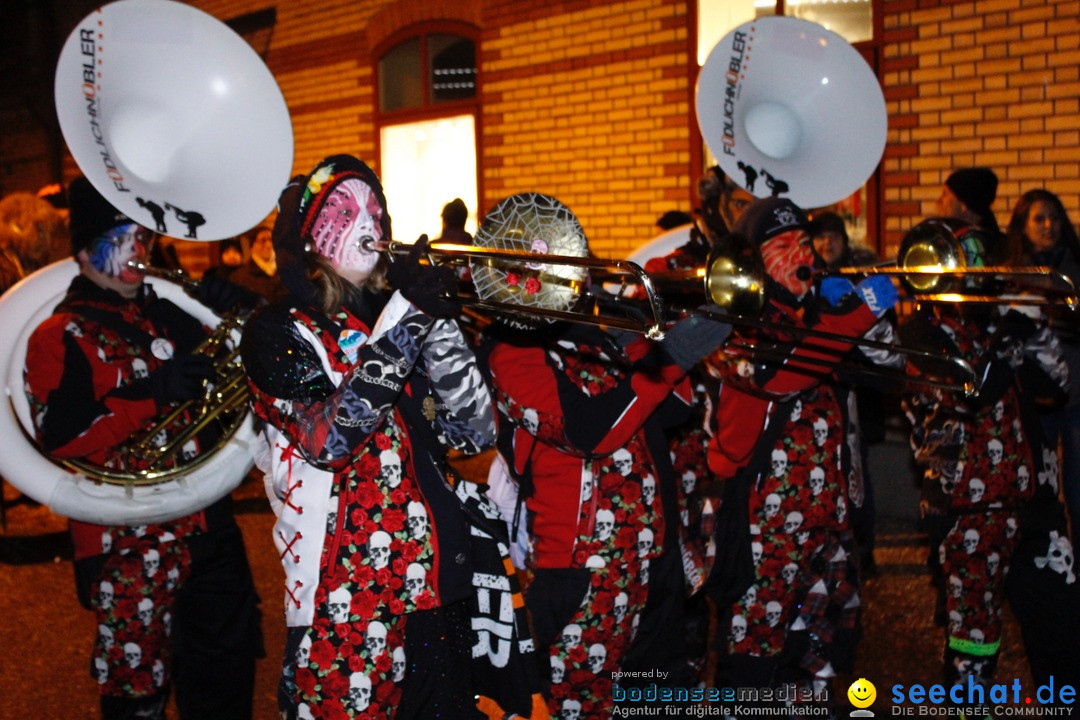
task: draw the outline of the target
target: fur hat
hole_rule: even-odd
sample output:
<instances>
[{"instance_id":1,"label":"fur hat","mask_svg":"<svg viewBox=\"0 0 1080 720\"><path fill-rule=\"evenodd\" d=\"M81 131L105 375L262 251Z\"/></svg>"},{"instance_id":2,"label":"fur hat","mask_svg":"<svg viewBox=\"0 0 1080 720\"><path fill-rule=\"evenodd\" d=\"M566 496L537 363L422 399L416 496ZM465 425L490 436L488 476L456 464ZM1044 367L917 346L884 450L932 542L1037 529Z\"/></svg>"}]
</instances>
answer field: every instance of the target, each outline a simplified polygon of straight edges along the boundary
<instances>
[{"instance_id":1,"label":"fur hat","mask_svg":"<svg viewBox=\"0 0 1080 720\"><path fill-rule=\"evenodd\" d=\"M784 232L799 229L807 230L809 223L806 213L788 198L770 197L755 202L745 211L733 229L747 238L755 247L759 247L769 240Z\"/></svg>"},{"instance_id":2,"label":"fur hat","mask_svg":"<svg viewBox=\"0 0 1080 720\"><path fill-rule=\"evenodd\" d=\"M84 175L72 180L68 190L69 216L72 255L76 255L91 244L95 238L114 228L136 222L111 205L98 191Z\"/></svg>"}]
</instances>

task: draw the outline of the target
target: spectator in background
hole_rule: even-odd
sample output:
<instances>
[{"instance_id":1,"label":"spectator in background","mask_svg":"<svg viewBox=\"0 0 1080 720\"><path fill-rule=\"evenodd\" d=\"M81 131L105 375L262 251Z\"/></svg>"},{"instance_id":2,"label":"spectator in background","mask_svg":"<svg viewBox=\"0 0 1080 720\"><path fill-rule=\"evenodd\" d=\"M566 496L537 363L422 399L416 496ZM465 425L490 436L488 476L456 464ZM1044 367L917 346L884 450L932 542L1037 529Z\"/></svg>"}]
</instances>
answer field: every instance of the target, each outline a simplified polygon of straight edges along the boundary
<instances>
[{"instance_id":1,"label":"spectator in background","mask_svg":"<svg viewBox=\"0 0 1080 720\"><path fill-rule=\"evenodd\" d=\"M467 244L472 244L472 236L465 229L465 224L468 218L468 210L463 200L456 198L444 206L441 214L442 220L442 232L435 242L443 242Z\"/></svg>"},{"instance_id":2,"label":"spectator in background","mask_svg":"<svg viewBox=\"0 0 1080 720\"><path fill-rule=\"evenodd\" d=\"M70 256L66 216L49 202L29 193L20 192L11 194L0 200L0 292L5 291L23 277L48 264Z\"/></svg>"},{"instance_id":3,"label":"spectator in background","mask_svg":"<svg viewBox=\"0 0 1080 720\"><path fill-rule=\"evenodd\" d=\"M272 302L284 296L286 292L277 273L276 255L273 247L271 226L259 226L254 232L249 255L245 260L243 252L243 238L238 238L222 241L221 250L221 265L208 271L213 271L234 283Z\"/></svg>"},{"instance_id":4,"label":"spectator in background","mask_svg":"<svg viewBox=\"0 0 1080 720\"><path fill-rule=\"evenodd\" d=\"M840 267L861 266L874 263L878 259L871 249L861 246L851 246L844 220L837 213L825 211L814 214L810 229L814 250L822 259L827 270Z\"/></svg>"},{"instance_id":5,"label":"spectator in background","mask_svg":"<svg viewBox=\"0 0 1080 720\"><path fill-rule=\"evenodd\" d=\"M970 228L978 230L983 246L983 255L975 259L987 265L1000 264L1009 259L1004 240L991 207L996 197L998 178L991 169L983 167L961 168L950 174L944 184L936 206L937 217L958 219L967 223Z\"/></svg>"}]
</instances>

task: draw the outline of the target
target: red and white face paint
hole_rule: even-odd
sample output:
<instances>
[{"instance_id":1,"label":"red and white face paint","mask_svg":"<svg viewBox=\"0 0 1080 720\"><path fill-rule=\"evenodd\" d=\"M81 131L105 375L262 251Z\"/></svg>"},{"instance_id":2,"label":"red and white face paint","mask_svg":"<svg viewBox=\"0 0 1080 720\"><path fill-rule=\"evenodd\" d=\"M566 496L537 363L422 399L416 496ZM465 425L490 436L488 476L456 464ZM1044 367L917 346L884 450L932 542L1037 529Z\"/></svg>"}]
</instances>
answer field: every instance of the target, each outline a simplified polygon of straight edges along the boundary
<instances>
[{"instance_id":1,"label":"red and white face paint","mask_svg":"<svg viewBox=\"0 0 1080 720\"><path fill-rule=\"evenodd\" d=\"M802 298L809 290L812 285L808 271L813 266L813 252L808 234L800 229L782 233L772 238L761 245L760 249L766 272L783 287L798 298ZM799 279L800 271L807 279Z\"/></svg>"},{"instance_id":2,"label":"red and white face paint","mask_svg":"<svg viewBox=\"0 0 1080 720\"><path fill-rule=\"evenodd\" d=\"M382 239L380 220L382 216L382 210L374 193L370 187L357 178L349 178L334 187L320 208L312 227L311 235L316 251L329 260L341 276L356 284L362 284L370 275L379 260L379 252L364 250L363 242L369 239L377 241Z\"/></svg>"}]
</instances>

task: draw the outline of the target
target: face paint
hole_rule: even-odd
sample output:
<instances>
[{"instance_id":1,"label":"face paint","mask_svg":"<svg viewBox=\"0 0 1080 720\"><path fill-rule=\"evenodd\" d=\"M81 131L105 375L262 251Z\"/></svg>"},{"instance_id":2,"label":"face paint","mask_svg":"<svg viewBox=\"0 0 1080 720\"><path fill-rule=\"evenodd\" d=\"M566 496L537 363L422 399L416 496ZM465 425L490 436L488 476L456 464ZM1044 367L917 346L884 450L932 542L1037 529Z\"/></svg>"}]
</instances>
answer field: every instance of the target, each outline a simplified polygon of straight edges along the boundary
<instances>
[{"instance_id":1,"label":"face paint","mask_svg":"<svg viewBox=\"0 0 1080 720\"><path fill-rule=\"evenodd\" d=\"M382 238L380 221L382 211L375 196L370 187L358 179L350 178L338 184L325 200L313 224L311 235L317 252L328 259L342 276L355 283L361 283L367 279L379 260L379 252L363 250L362 243L369 238L377 241Z\"/></svg>"},{"instance_id":2,"label":"face paint","mask_svg":"<svg viewBox=\"0 0 1080 720\"><path fill-rule=\"evenodd\" d=\"M761 252L766 272L783 287L800 299L809 290L811 283L810 279L799 279L798 274L803 267L809 269L813 263L813 253L807 234L802 230L792 230L776 236L761 245Z\"/></svg>"},{"instance_id":3,"label":"face paint","mask_svg":"<svg viewBox=\"0 0 1080 720\"><path fill-rule=\"evenodd\" d=\"M107 278L126 284L141 284L144 275L127 264L131 261L143 261L146 256L146 230L137 224L129 224L114 228L95 238L88 249L88 261L93 268Z\"/></svg>"}]
</instances>

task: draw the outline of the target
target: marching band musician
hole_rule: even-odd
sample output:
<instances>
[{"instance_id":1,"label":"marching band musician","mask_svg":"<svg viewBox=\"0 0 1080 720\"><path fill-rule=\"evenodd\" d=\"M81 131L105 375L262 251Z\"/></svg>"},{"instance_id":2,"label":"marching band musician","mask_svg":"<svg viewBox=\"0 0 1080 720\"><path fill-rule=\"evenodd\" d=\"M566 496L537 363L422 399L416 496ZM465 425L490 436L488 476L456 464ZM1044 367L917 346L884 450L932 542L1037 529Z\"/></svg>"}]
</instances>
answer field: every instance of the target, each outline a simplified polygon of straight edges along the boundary
<instances>
[{"instance_id":1,"label":"marching band musician","mask_svg":"<svg viewBox=\"0 0 1080 720\"><path fill-rule=\"evenodd\" d=\"M712 359L721 380L709 450L709 468L725 484L723 502L717 517L717 558L708 587L720 610L716 686L771 687L792 682L819 691L840 669L849 669L856 632L858 600L846 489L848 458L845 451L846 403L831 378L832 367L815 365L822 372L800 373L799 359L815 358L829 364L839 359L799 342L797 333L739 330L732 337L751 348L749 358L729 354ZM852 338L852 344L896 303L897 291L886 277L871 277L856 286L837 277L823 280L820 299L811 291L810 268L815 262L804 212L786 198L769 198L755 202L742 216L734 230L760 252L766 274L766 304L761 319L792 327L818 329ZM753 358L754 346L781 352L784 361L757 365ZM814 339L814 346L846 351L851 343Z\"/></svg>"},{"instance_id":2,"label":"marching band musician","mask_svg":"<svg viewBox=\"0 0 1080 720\"><path fill-rule=\"evenodd\" d=\"M455 320L459 306L442 294L454 284L450 268L419 264L428 240L422 237L405 258L391 263L366 242L391 241L391 224L382 187L375 173L356 157L335 154L319 163L308 177L297 180L282 194L273 236L279 271L290 296L256 313L246 324L241 348L257 416L266 422L268 494L279 518L273 532L285 572L286 653L278 700L284 717L479 718L475 697L483 679L471 674L472 648L497 647L489 675L505 682L509 647L528 649L527 630L514 622L503 560L491 571L470 548L479 526L465 516L471 507L484 511L484 501L471 482L448 483L447 446L473 453L494 442L494 421L489 392ZM484 580L488 617L470 618L474 576ZM533 700L526 691L522 705L505 708L528 716ZM380 292L384 278L395 291L389 295Z\"/></svg>"},{"instance_id":3,"label":"marching band musician","mask_svg":"<svg viewBox=\"0 0 1080 720\"><path fill-rule=\"evenodd\" d=\"M942 677L947 685L978 685L990 689L1002 641L1004 601L1007 597L1015 613L1036 682L1080 682L1080 662L1071 641L1080 623L1074 611L1078 595L1071 564L1072 550L1058 493L1058 470L1055 448L1044 437L1037 413L1062 405L1070 378L1060 344L1038 308L942 303L912 314L899 328L905 345L966 359L976 370L980 383L974 398L943 391L915 393L905 398L904 407L912 426L912 446L923 473L922 509L943 528L931 541L932 566L940 570L938 623L946 627ZM949 220L969 268L999 263L1004 250L996 234L963 218Z\"/></svg>"},{"instance_id":4,"label":"marching band musician","mask_svg":"<svg viewBox=\"0 0 1080 720\"><path fill-rule=\"evenodd\" d=\"M694 317L669 330L662 344L592 326L562 323L526 330L495 324L481 351L496 398L499 432L498 447L526 508L528 541L526 605L531 615L542 673L550 678L546 695L551 716L596 720L610 716L619 672L662 677L657 683L677 687L693 686L684 650L683 603L686 596L679 507L682 490L670 459L664 430L686 418L693 398L686 372L724 341L730 326ZM642 681L621 680L622 689Z\"/></svg>"},{"instance_id":5,"label":"marching band musician","mask_svg":"<svg viewBox=\"0 0 1080 720\"><path fill-rule=\"evenodd\" d=\"M177 707L185 720L208 718L251 718L256 657L263 655L258 602L241 534L228 495L196 513L155 524L103 526L71 520L78 594L83 606L93 610L97 632L89 670L99 686L103 719L163 718L170 686L175 686ZM54 313L35 330L29 341L25 379L38 441L45 452L55 457L80 459L111 468L129 469L143 459L121 455L123 443L182 401L203 395L203 381L215 374L211 358L192 352L210 333L201 323L167 300L160 299L128 261L145 259L149 232L111 206L84 177L74 180L69 189L71 248L80 270ZM245 297L240 289L216 278L200 283L196 297L221 314ZM196 454L215 445L212 428L192 440ZM179 433L180 426L162 432Z\"/></svg>"}]
</instances>

